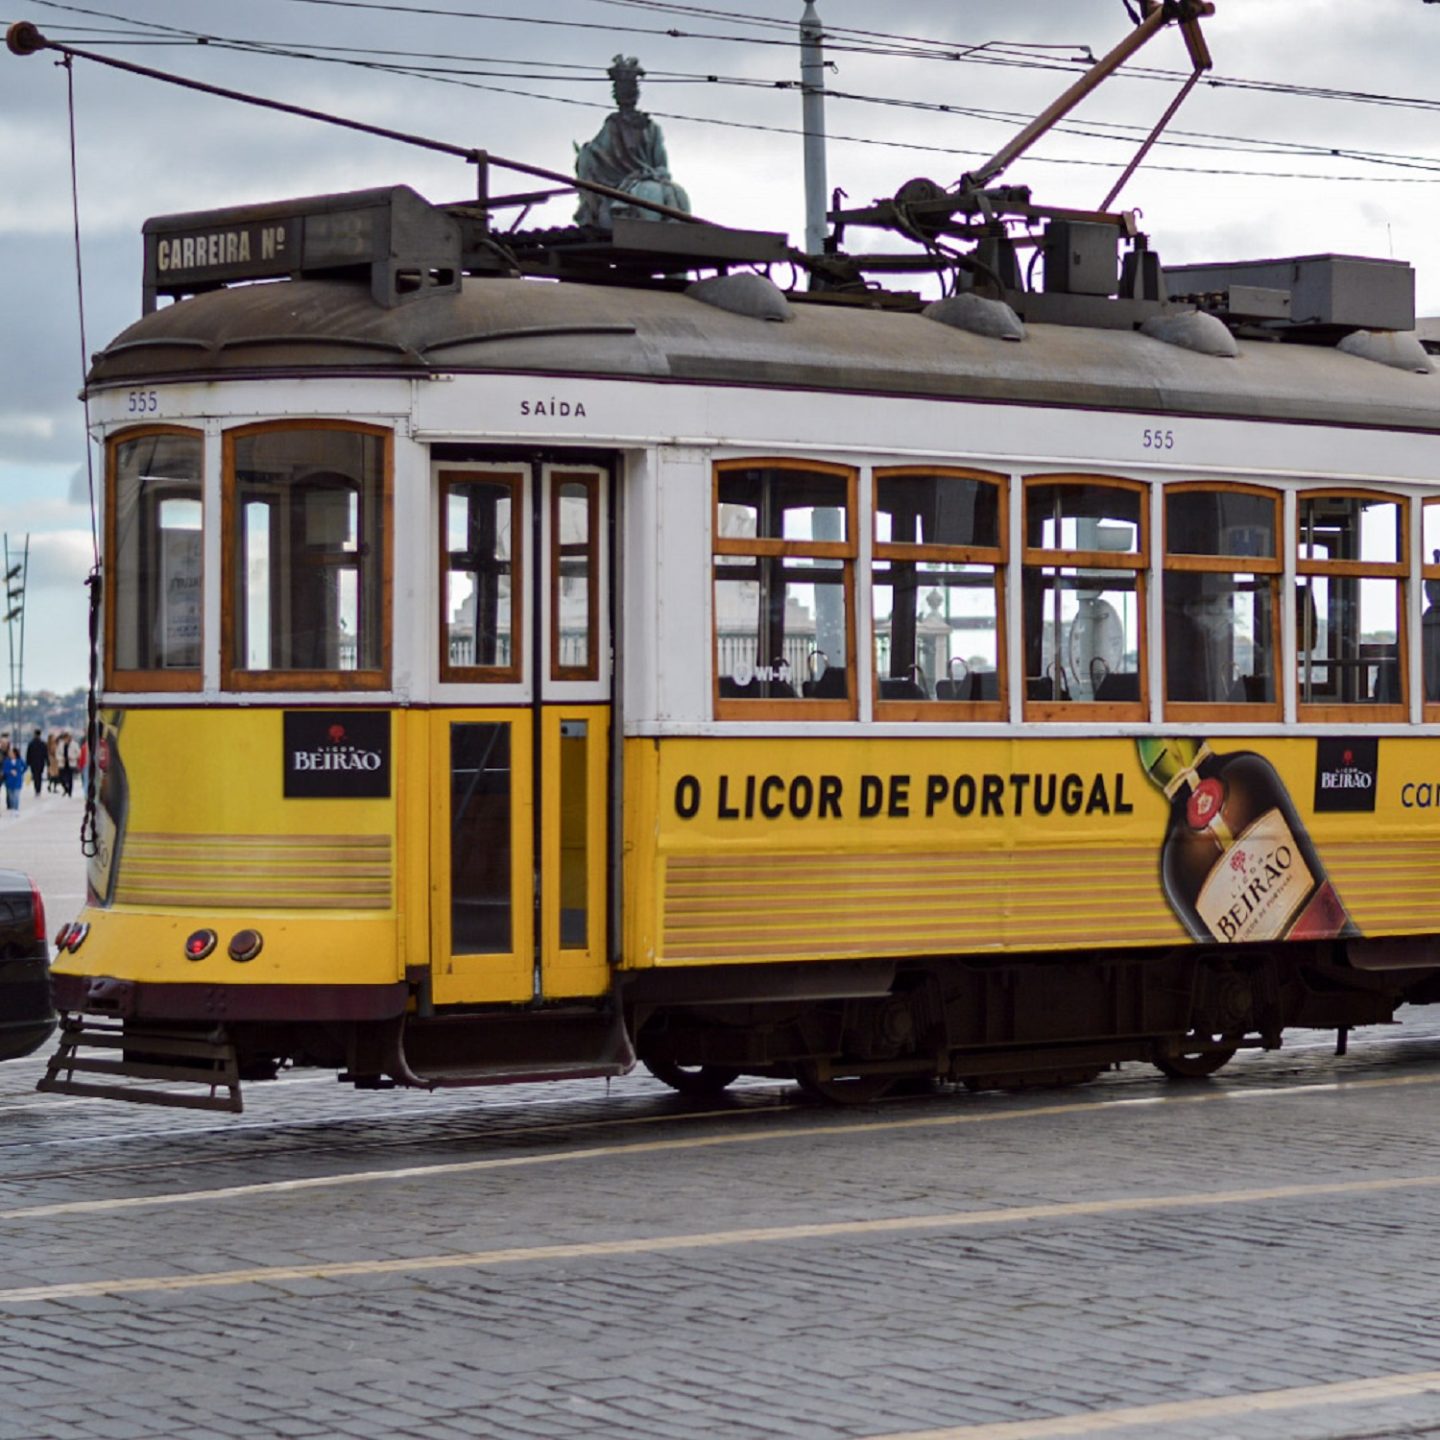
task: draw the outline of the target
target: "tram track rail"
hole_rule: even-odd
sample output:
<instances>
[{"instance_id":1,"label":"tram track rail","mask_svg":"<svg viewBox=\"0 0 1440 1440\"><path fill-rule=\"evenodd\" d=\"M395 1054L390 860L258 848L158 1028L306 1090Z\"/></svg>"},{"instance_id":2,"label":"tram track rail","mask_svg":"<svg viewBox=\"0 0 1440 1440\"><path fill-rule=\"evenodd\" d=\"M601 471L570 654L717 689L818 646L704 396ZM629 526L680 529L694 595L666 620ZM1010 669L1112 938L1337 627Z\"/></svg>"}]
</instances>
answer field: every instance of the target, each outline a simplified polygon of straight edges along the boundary
<instances>
[{"instance_id":1,"label":"tram track rail","mask_svg":"<svg viewBox=\"0 0 1440 1440\"><path fill-rule=\"evenodd\" d=\"M0 1206L0 1222L143 1210L230 1199L554 1165L568 1165L727 1146L768 1146L794 1139L835 1138L924 1129L944 1130L1152 1108L1238 1104L1440 1084L1440 1066L1418 1072L1395 1075L1365 1075L1287 1083L1289 1076L1267 1077L1269 1083L1156 1090L1152 1093L1020 1103L1009 1097L996 1106L958 1112L883 1114L945 1101L943 1096L898 1098L875 1108L883 1113L846 1120L844 1112L800 1107L789 1101L775 1105L680 1111L518 1128L498 1138L538 1143L581 1132L632 1130L639 1126L722 1122L713 1133L542 1150L530 1148L463 1159L132 1195ZM176 1160L167 1158L109 1167L15 1175L10 1184L71 1182L104 1176L110 1179L192 1173L255 1158L215 1155ZM278 1162L318 1154L394 1152L436 1145L433 1134L398 1141L379 1138L338 1149L332 1145L311 1144L270 1151L264 1158ZM746 1119L781 1116L811 1117L812 1123L744 1129L733 1128ZM449 1136L446 1147L453 1153L457 1140Z\"/></svg>"},{"instance_id":2,"label":"tram track rail","mask_svg":"<svg viewBox=\"0 0 1440 1440\"><path fill-rule=\"evenodd\" d=\"M281 1162L303 1156L415 1151L442 1144L447 1150L477 1144L543 1141L576 1131L628 1130L640 1126L738 1120L763 1113L836 1116L847 1112L816 1109L785 1081L757 1079L736 1083L724 1104L695 1107L657 1086L618 1098L612 1094L584 1098L548 1092L513 1105L488 1104L477 1108L471 1091L429 1097L424 1115L327 1110L315 1115L252 1118L209 1124L72 1136L60 1135L0 1140L0 1155L83 1146L181 1139L206 1143L241 1134L267 1133L277 1140L260 1159ZM49 1182L200 1169L237 1162L230 1153L206 1153L193 1156L57 1168L50 1164L34 1171L7 1169L5 1189L35 1181ZM1313 1063L1286 1064L1286 1058L1334 1050L1333 1042L1299 1042L1266 1059L1263 1077L1253 1074L1257 1066L1233 1067L1212 1093L1231 1096L1315 1076ZM1341 1083L1356 1084L1367 1076L1353 1074L1355 1064L1389 1063L1383 1055L1370 1060L1365 1052L1412 1046L1433 1045L1440 1069L1440 1034L1377 1035L1352 1048ZM1166 1082L1137 1066L1112 1073L1101 1085L1108 1098L1115 1089L1152 1091L1156 1101L1191 1098L1184 1089L1176 1095ZM658 1102L665 1107L653 1113L630 1113L529 1124L534 1111L645 1105ZM885 1108L947 1102L947 1091L929 1095L897 1095L871 1104ZM1063 1092L1035 1090L1023 1104L1008 1096L1006 1113L1021 1116L1051 1107L1036 1103L1037 1097ZM1072 1091L1080 1108L1092 1109L1094 1085ZM54 1098L42 1101L37 1108L83 1106L86 1101ZM777 1093L785 1098L763 1106L741 1098ZM475 1111L475 1121L456 1130L457 1111ZM312 1076L281 1080L280 1085L312 1084ZM337 1127L351 1128L364 1134L336 1134ZM1301 1089L1322 1084L1315 1078Z\"/></svg>"}]
</instances>

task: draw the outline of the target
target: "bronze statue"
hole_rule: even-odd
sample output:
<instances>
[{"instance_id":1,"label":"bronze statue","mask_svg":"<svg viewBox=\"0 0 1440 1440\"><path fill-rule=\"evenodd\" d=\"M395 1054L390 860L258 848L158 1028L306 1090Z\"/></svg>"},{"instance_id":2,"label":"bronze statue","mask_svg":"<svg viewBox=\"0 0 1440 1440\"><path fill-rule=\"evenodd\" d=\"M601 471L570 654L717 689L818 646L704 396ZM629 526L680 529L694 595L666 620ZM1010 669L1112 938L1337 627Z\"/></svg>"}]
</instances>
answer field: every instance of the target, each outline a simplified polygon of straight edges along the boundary
<instances>
[{"instance_id":1,"label":"bronze statue","mask_svg":"<svg viewBox=\"0 0 1440 1440\"><path fill-rule=\"evenodd\" d=\"M616 55L609 70L617 110L608 116L594 139L577 147L575 170L578 178L612 186L629 194L689 212L690 206L685 190L671 178L662 130L646 113L638 110L639 80L645 73L636 58ZM582 190L575 219L580 224L612 229L614 216L643 219L662 219L655 212Z\"/></svg>"}]
</instances>

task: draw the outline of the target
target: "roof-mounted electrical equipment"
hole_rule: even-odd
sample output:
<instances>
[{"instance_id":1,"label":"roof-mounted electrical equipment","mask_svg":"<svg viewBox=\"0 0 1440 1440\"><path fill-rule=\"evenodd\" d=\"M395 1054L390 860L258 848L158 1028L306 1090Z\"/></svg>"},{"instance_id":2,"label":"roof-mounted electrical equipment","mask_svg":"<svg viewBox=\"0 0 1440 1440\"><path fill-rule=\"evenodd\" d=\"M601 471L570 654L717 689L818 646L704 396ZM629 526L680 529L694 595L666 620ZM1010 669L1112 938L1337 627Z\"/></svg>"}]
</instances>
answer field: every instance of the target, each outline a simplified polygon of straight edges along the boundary
<instances>
[{"instance_id":1,"label":"roof-mounted electrical equipment","mask_svg":"<svg viewBox=\"0 0 1440 1440\"><path fill-rule=\"evenodd\" d=\"M1187 299L1233 323L1254 323L1283 332L1287 330L1307 331L1319 338L1338 338L1339 333L1360 329L1409 332L1415 328L1415 275L1412 267L1403 261L1324 254L1254 261L1166 267L1165 278L1171 297Z\"/></svg>"}]
</instances>

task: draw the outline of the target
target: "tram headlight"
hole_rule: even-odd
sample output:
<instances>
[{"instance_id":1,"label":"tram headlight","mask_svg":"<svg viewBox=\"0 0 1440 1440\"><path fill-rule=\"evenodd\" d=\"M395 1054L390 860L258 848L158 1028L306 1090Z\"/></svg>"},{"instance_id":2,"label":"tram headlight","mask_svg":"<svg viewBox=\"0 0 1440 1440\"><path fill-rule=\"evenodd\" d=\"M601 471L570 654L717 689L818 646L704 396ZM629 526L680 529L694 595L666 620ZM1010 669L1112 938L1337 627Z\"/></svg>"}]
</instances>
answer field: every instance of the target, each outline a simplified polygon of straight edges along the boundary
<instances>
[{"instance_id":1,"label":"tram headlight","mask_svg":"<svg viewBox=\"0 0 1440 1440\"><path fill-rule=\"evenodd\" d=\"M53 944L57 953L65 950L73 923L63 925L54 938Z\"/></svg>"},{"instance_id":2,"label":"tram headlight","mask_svg":"<svg viewBox=\"0 0 1440 1440\"><path fill-rule=\"evenodd\" d=\"M89 934L90 926L88 922L74 922L66 930L65 948L72 954L76 952Z\"/></svg>"},{"instance_id":3,"label":"tram headlight","mask_svg":"<svg viewBox=\"0 0 1440 1440\"><path fill-rule=\"evenodd\" d=\"M192 961L199 961L209 956L214 950L218 942L218 936L213 929L200 929L188 936L184 946L186 958Z\"/></svg>"},{"instance_id":4,"label":"tram headlight","mask_svg":"<svg viewBox=\"0 0 1440 1440\"><path fill-rule=\"evenodd\" d=\"M263 948L263 938L257 930L245 929L236 933L229 942L228 953L231 959L238 962L247 962L257 957Z\"/></svg>"}]
</instances>

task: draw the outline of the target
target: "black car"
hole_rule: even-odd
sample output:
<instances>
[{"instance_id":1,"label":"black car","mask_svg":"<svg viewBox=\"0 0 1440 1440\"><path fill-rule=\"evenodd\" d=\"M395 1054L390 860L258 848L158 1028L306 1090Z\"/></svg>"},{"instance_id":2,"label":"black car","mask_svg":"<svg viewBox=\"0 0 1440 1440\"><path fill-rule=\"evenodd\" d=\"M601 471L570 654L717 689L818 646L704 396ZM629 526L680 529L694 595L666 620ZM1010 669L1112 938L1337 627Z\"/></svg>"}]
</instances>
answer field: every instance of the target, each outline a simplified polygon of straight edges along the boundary
<instances>
[{"instance_id":1,"label":"black car","mask_svg":"<svg viewBox=\"0 0 1440 1440\"><path fill-rule=\"evenodd\" d=\"M45 915L42 897L34 882L23 872L0 869L0 1060L16 1058L36 1051L54 1031L56 1020L51 997Z\"/></svg>"}]
</instances>

